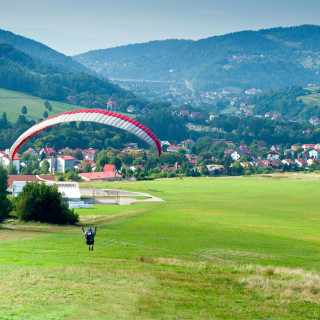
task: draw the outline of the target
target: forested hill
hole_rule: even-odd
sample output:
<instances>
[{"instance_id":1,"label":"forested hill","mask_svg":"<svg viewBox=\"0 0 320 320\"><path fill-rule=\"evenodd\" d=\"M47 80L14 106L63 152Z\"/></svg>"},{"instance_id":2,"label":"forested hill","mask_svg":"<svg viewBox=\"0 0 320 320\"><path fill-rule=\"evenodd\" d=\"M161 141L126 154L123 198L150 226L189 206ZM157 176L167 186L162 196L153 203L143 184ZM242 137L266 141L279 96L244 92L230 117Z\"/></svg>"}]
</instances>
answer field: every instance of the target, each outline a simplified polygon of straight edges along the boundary
<instances>
[{"instance_id":1,"label":"forested hill","mask_svg":"<svg viewBox=\"0 0 320 320\"><path fill-rule=\"evenodd\" d=\"M235 87L246 89L253 87L260 87L261 89L276 88L294 85L306 85L307 83L320 81L320 26L304 25L295 27L266 29L257 31L245 31L193 41L189 40L175 40L155 41L147 43L131 45L102 50L97 50L75 56L75 60L96 71L110 78L119 78L149 80L189 80L198 89L206 90L229 87Z\"/></svg>"},{"instance_id":2,"label":"forested hill","mask_svg":"<svg viewBox=\"0 0 320 320\"><path fill-rule=\"evenodd\" d=\"M56 67L63 70L73 72L82 72L89 73L93 74L94 73L81 64L75 61L70 57L66 56L61 53L56 51L41 43L19 35L17 35L11 32L0 29L0 43L12 45L15 48L21 51L26 53L35 59L45 64Z\"/></svg>"},{"instance_id":3,"label":"forested hill","mask_svg":"<svg viewBox=\"0 0 320 320\"><path fill-rule=\"evenodd\" d=\"M42 98L65 102L68 102L67 97L71 95L77 103L87 107L105 107L108 100L130 99L134 98L134 95L109 82L87 74L81 73L77 74L63 71L59 69L45 65L34 59L28 55L14 48L8 44L0 44L0 88L12 90L27 93Z\"/></svg>"}]
</instances>

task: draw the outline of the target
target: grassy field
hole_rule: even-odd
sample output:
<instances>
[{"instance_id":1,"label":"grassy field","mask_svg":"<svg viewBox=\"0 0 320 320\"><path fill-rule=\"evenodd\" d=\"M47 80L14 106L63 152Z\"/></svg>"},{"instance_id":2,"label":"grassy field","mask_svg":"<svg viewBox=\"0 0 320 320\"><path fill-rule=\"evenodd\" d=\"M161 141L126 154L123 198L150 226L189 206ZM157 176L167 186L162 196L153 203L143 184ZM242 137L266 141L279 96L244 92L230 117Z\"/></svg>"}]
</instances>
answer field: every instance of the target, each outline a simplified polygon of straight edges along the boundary
<instances>
[{"instance_id":1,"label":"grassy field","mask_svg":"<svg viewBox=\"0 0 320 320\"><path fill-rule=\"evenodd\" d=\"M27 115L25 115L28 119L32 119L36 121L43 117L43 112L46 110L43 103L47 100L42 99L26 94L21 93L19 92L2 89L0 89L0 117L4 111L6 113L9 121L16 121L19 115L21 115L21 110L23 106L26 106L28 111ZM82 107L54 101L49 100L52 107L52 111L50 113L48 110L49 117L63 112L76 110L83 109Z\"/></svg>"},{"instance_id":2,"label":"grassy field","mask_svg":"<svg viewBox=\"0 0 320 320\"><path fill-rule=\"evenodd\" d=\"M320 93L312 93L314 94L305 95L307 96L302 96L297 98L298 100L301 99L305 104L314 106L315 105L320 106Z\"/></svg>"},{"instance_id":3,"label":"grassy field","mask_svg":"<svg viewBox=\"0 0 320 320\"><path fill-rule=\"evenodd\" d=\"M27 111L26 118L30 120L31 119L37 122L39 119L43 119L43 114L46 109L49 117L58 114L69 111L80 110L85 108L77 105L73 105L56 101L48 100L52 107L52 111L48 111L44 106L45 99L40 98L19 92L2 89L0 87L0 118L3 112L6 112L8 120L15 122L21 113L22 106L27 106ZM117 111L121 114L127 116L131 118L135 118L137 116L132 114Z\"/></svg>"},{"instance_id":4,"label":"grassy field","mask_svg":"<svg viewBox=\"0 0 320 320\"><path fill-rule=\"evenodd\" d=\"M304 96L297 97L297 100L299 100L301 99L304 103L308 105L315 106L315 105L320 106L320 93L317 93L317 92L320 88L319 86L316 87L304 88L310 92L311 93Z\"/></svg>"},{"instance_id":5,"label":"grassy field","mask_svg":"<svg viewBox=\"0 0 320 320\"><path fill-rule=\"evenodd\" d=\"M239 319L319 319L320 309L320 214L319 199L320 183L319 176L299 175L277 175L230 178L212 178L132 182L96 183L91 185L101 188L118 188L149 193L166 201L162 202L135 203L130 206L109 206L97 205L93 208L77 210L81 216L81 223L87 226L99 225L94 252L89 252L84 242L80 227L56 226L8 221L0 231L0 319Z\"/></svg>"}]
</instances>

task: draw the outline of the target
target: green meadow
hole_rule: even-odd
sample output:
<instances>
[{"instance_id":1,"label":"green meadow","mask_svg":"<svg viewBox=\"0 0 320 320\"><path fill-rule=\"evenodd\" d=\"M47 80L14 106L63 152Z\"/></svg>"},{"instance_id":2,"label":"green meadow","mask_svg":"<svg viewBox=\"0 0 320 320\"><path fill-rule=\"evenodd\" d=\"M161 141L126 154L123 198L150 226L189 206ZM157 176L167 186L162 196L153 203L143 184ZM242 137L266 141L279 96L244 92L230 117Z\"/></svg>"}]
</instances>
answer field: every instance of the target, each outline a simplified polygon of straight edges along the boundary
<instances>
[{"instance_id":1,"label":"green meadow","mask_svg":"<svg viewBox=\"0 0 320 320\"><path fill-rule=\"evenodd\" d=\"M69 111L83 109L82 107L60 102L48 100L52 107L52 111L48 111L44 106L45 99L43 99L30 95L10 90L0 89L0 117L4 111L6 112L8 120L15 122L21 113L22 106L27 106L27 114L25 115L27 119L36 121L36 123L39 119L43 119L43 114L46 109L49 117L58 114Z\"/></svg>"},{"instance_id":2,"label":"green meadow","mask_svg":"<svg viewBox=\"0 0 320 320\"><path fill-rule=\"evenodd\" d=\"M320 210L319 206L320 176L303 174L225 178L203 178L132 182L103 182L91 183L92 187L129 190L149 193L166 201L163 202L139 202L128 206L96 205L92 208L78 210L83 226L98 226L94 252L89 252L81 232L81 226L57 226L35 223L22 223L12 219L7 221L0 230L0 319L272 319L320 319Z\"/></svg>"}]
</instances>

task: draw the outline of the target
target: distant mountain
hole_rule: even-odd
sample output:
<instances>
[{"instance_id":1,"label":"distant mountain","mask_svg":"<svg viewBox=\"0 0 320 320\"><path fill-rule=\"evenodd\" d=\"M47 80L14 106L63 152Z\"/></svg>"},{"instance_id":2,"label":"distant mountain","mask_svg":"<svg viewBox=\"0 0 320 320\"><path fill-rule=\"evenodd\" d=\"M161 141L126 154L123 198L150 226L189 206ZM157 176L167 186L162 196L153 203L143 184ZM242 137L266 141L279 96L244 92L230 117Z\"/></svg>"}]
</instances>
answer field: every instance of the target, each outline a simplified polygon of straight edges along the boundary
<instances>
[{"instance_id":1,"label":"distant mountain","mask_svg":"<svg viewBox=\"0 0 320 320\"><path fill-rule=\"evenodd\" d=\"M88 52L72 57L77 61L89 68L109 78L117 78L147 80L174 80L178 81L189 80L197 90L207 90L230 87L246 89L253 87L259 87L263 89L284 87L294 85L305 85L310 82L320 82L320 26L310 25L304 25L295 27L266 29L257 31L245 31L193 41L189 40L174 40L156 41Z\"/></svg>"},{"instance_id":2,"label":"distant mountain","mask_svg":"<svg viewBox=\"0 0 320 320\"><path fill-rule=\"evenodd\" d=\"M8 31L2 30L0 28L0 43L12 45L15 48L29 55L33 58L40 61L44 64L52 66L58 68L62 70L73 72L81 72L93 74L94 73L81 64L75 61L70 57L66 56L61 53L56 51L41 43L13 33Z\"/></svg>"}]
</instances>

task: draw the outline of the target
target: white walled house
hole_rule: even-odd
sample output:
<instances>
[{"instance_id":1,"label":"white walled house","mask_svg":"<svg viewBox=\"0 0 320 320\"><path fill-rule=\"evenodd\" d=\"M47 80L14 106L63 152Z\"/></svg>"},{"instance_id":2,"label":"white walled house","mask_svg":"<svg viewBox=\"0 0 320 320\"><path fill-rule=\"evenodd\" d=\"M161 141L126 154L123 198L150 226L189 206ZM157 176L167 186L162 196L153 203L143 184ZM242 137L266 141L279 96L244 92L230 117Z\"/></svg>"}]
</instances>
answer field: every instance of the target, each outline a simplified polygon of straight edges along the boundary
<instances>
[{"instance_id":1,"label":"white walled house","mask_svg":"<svg viewBox=\"0 0 320 320\"><path fill-rule=\"evenodd\" d=\"M74 164L75 158L71 156L59 156L57 159L57 166L58 172L65 172L68 168L72 171L74 171Z\"/></svg>"},{"instance_id":2,"label":"white walled house","mask_svg":"<svg viewBox=\"0 0 320 320\"><path fill-rule=\"evenodd\" d=\"M241 150L237 150L231 153L231 157L234 161L238 161L245 152Z\"/></svg>"},{"instance_id":3,"label":"white walled house","mask_svg":"<svg viewBox=\"0 0 320 320\"><path fill-rule=\"evenodd\" d=\"M311 158L320 159L320 149L312 149L314 150L310 150L309 153L309 158Z\"/></svg>"},{"instance_id":4,"label":"white walled house","mask_svg":"<svg viewBox=\"0 0 320 320\"><path fill-rule=\"evenodd\" d=\"M53 173L56 172L62 172L64 173L68 167L71 171L74 171L74 164L75 158L71 156L57 156L59 157L54 157L41 161L40 166L40 168L43 162L43 161L47 160L49 164L49 172Z\"/></svg>"},{"instance_id":5,"label":"white walled house","mask_svg":"<svg viewBox=\"0 0 320 320\"><path fill-rule=\"evenodd\" d=\"M9 166L11 162L6 151L0 151L0 162L5 168L9 167ZM13 161L14 166L15 165L17 172L17 174L20 174L20 156L19 158L16 154Z\"/></svg>"},{"instance_id":6,"label":"white walled house","mask_svg":"<svg viewBox=\"0 0 320 320\"><path fill-rule=\"evenodd\" d=\"M273 161L271 160L276 160L280 158L280 152L276 151L269 151L267 154L267 159Z\"/></svg>"},{"instance_id":7,"label":"white walled house","mask_svg":"<svg viewBox=\"0 0 320 320\"><path fill-rule=\"evenodd\" d=\"M29 154L33 156L37 156L38 154L38 153L35 149L31 148L30 148L23 153L25 154Z\"/></svg>"},{"instance_id":8,"label":"white walled house","mask_svg":"<svg viewBox=\"0 0 320 320\"><path fill-rule=\"evenodd\" d=\"M96 150L91 148L87 149L85 149L81 150L82 154L84 155L85 159L92 160L94 161L95 159L95 154Z\"/></svg>"},{"instance_id":9,"label":"white walled house","mask_svg":"<svg viewBox=\"0 0 320 320\"><path fill-rule=\"evenodd\" d=\"M295 159L295 163L300 167L305 167L309 164L303 159L299 158L300 159Z\"/></svg>"}]
</instances>

